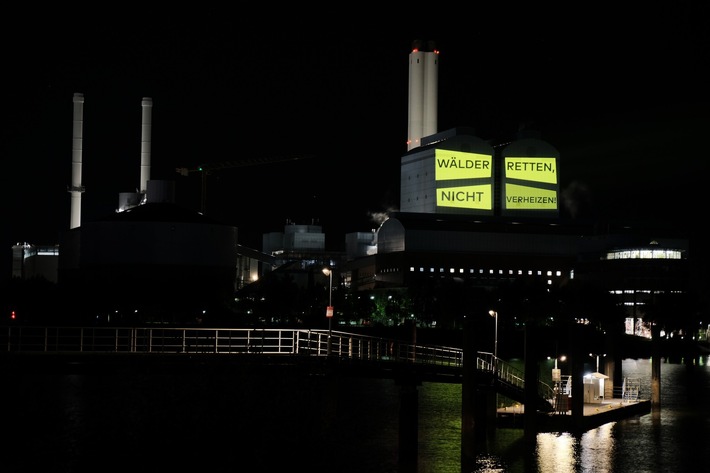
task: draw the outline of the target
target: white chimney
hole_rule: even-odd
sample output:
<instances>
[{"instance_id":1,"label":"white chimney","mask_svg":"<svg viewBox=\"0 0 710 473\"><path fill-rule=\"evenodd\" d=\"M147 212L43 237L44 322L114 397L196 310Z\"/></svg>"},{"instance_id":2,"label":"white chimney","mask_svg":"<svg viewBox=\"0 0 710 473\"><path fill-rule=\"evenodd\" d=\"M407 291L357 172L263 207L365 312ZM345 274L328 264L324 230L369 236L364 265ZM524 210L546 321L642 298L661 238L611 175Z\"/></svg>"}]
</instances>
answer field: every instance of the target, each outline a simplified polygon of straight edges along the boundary
<instances>
[{"instance_id":1,"label":"white chimney","mask_svg":"<svg viewBox=\"0 0 710 473\"><path fill-rule=\"evenodd\" d=\"M433 41L426 42L417 40L413 42L412 50L409 56L409 94L407 151L420 146L422 137L428 136L437 133L438 83L438 52Z\"/></svg>"},{"instance_id":2,"label":"white chimney","mask_svg":"<svg viewBox=\"0 0 710 473\"><path fill-rule=\"evenodd\" d=\"M138 191L144 196L143 199L145 202L145 196L147 192L147 184L150 179L151 141L152 113L152 99L148 97L144 97L142 100L142 125L141 148L140 186Z\"/></svg>"},{"instance_id":3,"label":"white chimney","mask_svg":"<svg viewBox=\"0 0 710 473\"><path fill-rule=\"evenodd\" d=\"M84 97L82 93L75 93L73 99L74 107L73 130L72 155L72 174L71 185L68 190L71 194L71 204L70 229L76 228L81 225L81 195L84 191L82 184L82 163L83 141L83 115Z\"/></svg>"}]
</instances>

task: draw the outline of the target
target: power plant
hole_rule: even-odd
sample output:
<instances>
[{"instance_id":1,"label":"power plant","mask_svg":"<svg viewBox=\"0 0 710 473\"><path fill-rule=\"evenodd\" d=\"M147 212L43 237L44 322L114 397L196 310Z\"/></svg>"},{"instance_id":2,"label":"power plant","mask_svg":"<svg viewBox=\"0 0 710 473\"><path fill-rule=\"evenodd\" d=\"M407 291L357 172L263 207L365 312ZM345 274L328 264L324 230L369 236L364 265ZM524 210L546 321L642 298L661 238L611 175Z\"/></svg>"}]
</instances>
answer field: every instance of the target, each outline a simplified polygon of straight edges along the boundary
<instances>
[{"instance_id":1,"label":"power plant","mask_svg":"<svg viewBox=\"0 0 710 473\"><path fill-rule=\"evenodd\" d=\"M291 263L303 270L309 265L335 267L337 285L356 294L416 287L424 294L445 282L483 291L520 279L541 282L548 287L558 287L576 278L605 284L610 291L618 290L619 303L626 308L628 333L645 333L645 304L655 294L648 287L666 291L687 291L688 240L665 228L617 226L563 219L560 213L560 152L533 132L499 145L477 137L474 129L463 127L440 131L437 126L439 52L434 42L416 40L409 54L409 90L407 151L400 159L400 206L379 228L345 235L346 254L327 253L320 225L286 225L284 232L265 234L261 250L240 247L237 228L174 205L174 182L150 180L151 152L152 98L142 98L141 151L137 192L120 194L116 213L88 223L81 220L84 94L74 94L74 112L70 224L54 253L45 257L56 261L56 280L69 298L91 310L88 294L96 301L117 300L162 321L183 321L201 311L206 305L219 306L232 299L234 293L253 284L254 280ZM13 249L13 276L24 278L52 265L39 264L40 254L31 244L19 243ZM418 315L421 323L432 325L453 323L442 319L445 306Z\"/></svg>"}]
</instances>

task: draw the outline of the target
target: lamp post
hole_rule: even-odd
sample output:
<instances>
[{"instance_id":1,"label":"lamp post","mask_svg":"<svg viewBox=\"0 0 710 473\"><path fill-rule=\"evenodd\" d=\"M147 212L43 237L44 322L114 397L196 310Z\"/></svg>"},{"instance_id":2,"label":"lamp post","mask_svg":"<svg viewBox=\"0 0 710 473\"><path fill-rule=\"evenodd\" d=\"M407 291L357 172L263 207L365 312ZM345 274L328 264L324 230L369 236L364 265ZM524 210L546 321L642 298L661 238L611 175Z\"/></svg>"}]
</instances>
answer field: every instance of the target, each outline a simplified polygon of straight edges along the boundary
<instances>
[{"instance_id":1,"label":"lamp post","mask_svg":"<svg viewBox=\"0 0 710 473\"><path fill-rule=\"evenodd\" d=\"M323 273L329 277L329 301L328 306L326 312L326 316L328 320L328 327L327 350L327 356L331 356L331 350L332 344L331 340L332 334L332 319L333 315L332 296L332 271L329 267L327 268L323 268Z\"/></svg>"},{"instance_id":2,"label":"lamp post","mask_svg":"<svg viewBox=\"0 0 710 473\"><path fill-rule=\"evenodd\" d=\"M554 361L554 368L557 369L558 369L558 359L562 362L566 361L566 355L561 355L557 357L556 357Z\"/></svg>"},{"instance_id":3,"label":"lamp post","mask_svg":"<svg viewBox=\"0 0 710 473\"><path fill-rule=\"evenodd\" d=\"M590 357L596 357L596 371L598 374L599 370L599 357L601 356L605 357L606 355L607 354L602 354L602 355L590 353Z\"/></svg>"},{"instance_id":4,"label":"lamp post","mask_svg":"<svg viewBox=\"0 0 710 473\"><path fill-rule=\"evenodd\" d=\"M497 311L489 310L489 315L494 317L495 321L494 342L494 364L493 362L494 372L497 368L497 355L498 349L497 351L498 343L498 315Z\"/></svg>"},{"instance_id":5,"label":"lamp post","mask_svg":"<svg viewBox=\"0 0 710 473\"><path fill-rule=\"evenodd\" d=\"M561 375L561 371L558 367L558 360L562 362L566 360L566 355L559 355L554 358L554 367L552 371L552 380L555 384L555 387L559 389L561 385L562 381Z\"/></svg>"}]
</instances>

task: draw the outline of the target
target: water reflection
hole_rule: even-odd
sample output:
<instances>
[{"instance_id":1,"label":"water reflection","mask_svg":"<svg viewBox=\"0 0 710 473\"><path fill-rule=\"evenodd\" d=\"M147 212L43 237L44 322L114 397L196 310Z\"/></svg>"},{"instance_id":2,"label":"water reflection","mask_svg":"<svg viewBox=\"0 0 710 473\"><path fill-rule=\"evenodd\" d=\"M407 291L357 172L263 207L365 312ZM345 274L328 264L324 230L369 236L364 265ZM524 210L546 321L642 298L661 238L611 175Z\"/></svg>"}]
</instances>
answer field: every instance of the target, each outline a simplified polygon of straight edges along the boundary
<instances>
[{"instance_id":1,"label":"water reflection","mask_svg":"<svg viewBox=\"0 0 710 473\"><path fill-rule=\"evenodd\" d=\"M536 454L538 467L539 472L569 472L574 471L574 466L576 462L575 447L577 443L570 434L544 433L537 436L537 450Z\"/></svg>"},{"instance_id":2,"label":"water reflection","mask_svg":"<svg viewBox=\"0 0 710 473\"><path fill-rule=\"evenodd\" d=\"M134 375L127 373L104 375L4 375L0 401L4 429L13 434L4 440L3 471L97 471L97 465L109 459L117 470L130 471L136 463L162 470L184 471L188 464L198 471L282 471L305 465L311 471L394 473L398 471L399 386L393 380L304 376L297 370L289 370L277 376L249 372L220 375L207 372L187 375ZM480 449L472 468L461 470L461 384L423 383L418 389L418 473L516 473L645 472L682 473L707 469L704 457L710 432L710 369L705 362L691 365L663 363L661 379L662 410L603 425L583 433L542 433L525 440L523 428L498 428ZM651 360L624 360L623 375L642 379L642 398L650 397Z\"/></svg>"},{"instance_id":3,"label":"water reflection","mask_svg":"<svg viewBox=\"0 0 710 473\"><path fill-rule=\"evenodd\" d=\"M578 460L578 465L583 467L585 465L593 465L593 471L601 473L614 471L613 464L615 445L614 428L617 422L610 422L584 433L581 438ZM585 471L582 469L578 469L573 471Z\"/></svg>"},{"instance_id":4,"label":"water reflection","mask_svg":"<svg viewBox=\"0 0 710 473\"><path fill-rule=\"evenodd\" d=\"M705 358L687 364L662 363L661 388L661 408L648 414L608 423L582 433L538 433L531 447L527 445L521 429L499 428L476 458L475 468L463 473L567 473L594 472L609 473L623 471L652 472L674 472L699 471L705 463L697 457L706 450L706 440L710 432L710 403L706 402L710 394L710 371ZM636 377L642 380L642 398L650 398L651 359L630 359L623 362L623 371L626 377ZM452 466L461 462L457 451L446 457L439 457L434 463L430 457L426 468L419 471L461 471ZM460 385L436 388L455 391ZM452 417L451 421L460 423L460 419ZM422 391L427 391L430 386L423 386ZM452 409L452 416L460 415ZM425 405L423 415L427 415ZM454 444L458 438L450 441Z\"/></svg>"}]
</instances>

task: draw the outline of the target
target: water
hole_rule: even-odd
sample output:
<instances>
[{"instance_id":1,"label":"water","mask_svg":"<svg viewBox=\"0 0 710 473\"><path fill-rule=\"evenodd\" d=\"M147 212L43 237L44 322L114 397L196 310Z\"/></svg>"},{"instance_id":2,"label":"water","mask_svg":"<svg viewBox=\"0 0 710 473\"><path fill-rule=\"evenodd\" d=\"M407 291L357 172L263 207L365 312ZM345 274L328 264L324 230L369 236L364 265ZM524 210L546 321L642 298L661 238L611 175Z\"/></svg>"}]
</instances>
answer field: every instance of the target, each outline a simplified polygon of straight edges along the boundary
<instances>
[{"instance_id":1,"label":"water","mask_svg":"<svg viewBox=\"0 0 710 473\"><path fill-rule=\"evenodd\" d=\"M267 376L253 373L132 374L125 371L103 375L3 374L0 461L2 473L20 472L195 471L217 470L227 472L304 470L318 472L398 472L398 433L399 387L391 380L343 378L311 376L296 370ZM578 435L539 433L533 446L523 441L522 429L499 429L478 457L473 470L461 472L461 385L425 383L418 387L419 411L418 472L492 473L543 472L647 472L682 473L707 469L706 443L710 436L710 369L702 358L693 366L664 362L661 369L661 411L604 425ZM644 379L642 398L650 397L651 360L624 360L623 375Z\"/></svg>"},{"instance_id":2,"label":"water","mask_svg":"<svg viewBox=\"0 0 710 473\"><path fill-rule=\"evenodd\" d=\"M664 363L661 367L661 411L606 424L578 435L563 433L548 433L538 434L534 451L526 457L523 447L510 448L519 438L518 431L499 429L496 441L485 463L475 472L548 472L553 473L592 472L596 473L629 472L641 473L652 472L676 473L694 471L707 471L708 465L703 456L710 433L710 408L707 403L710 392L710 370L703 359L698 359L699 365L687 366L682 364ZM642 398L650 399L651 360L624 360L622 368L624 376L642 379Z\"/></svg>"}]
</instances>

